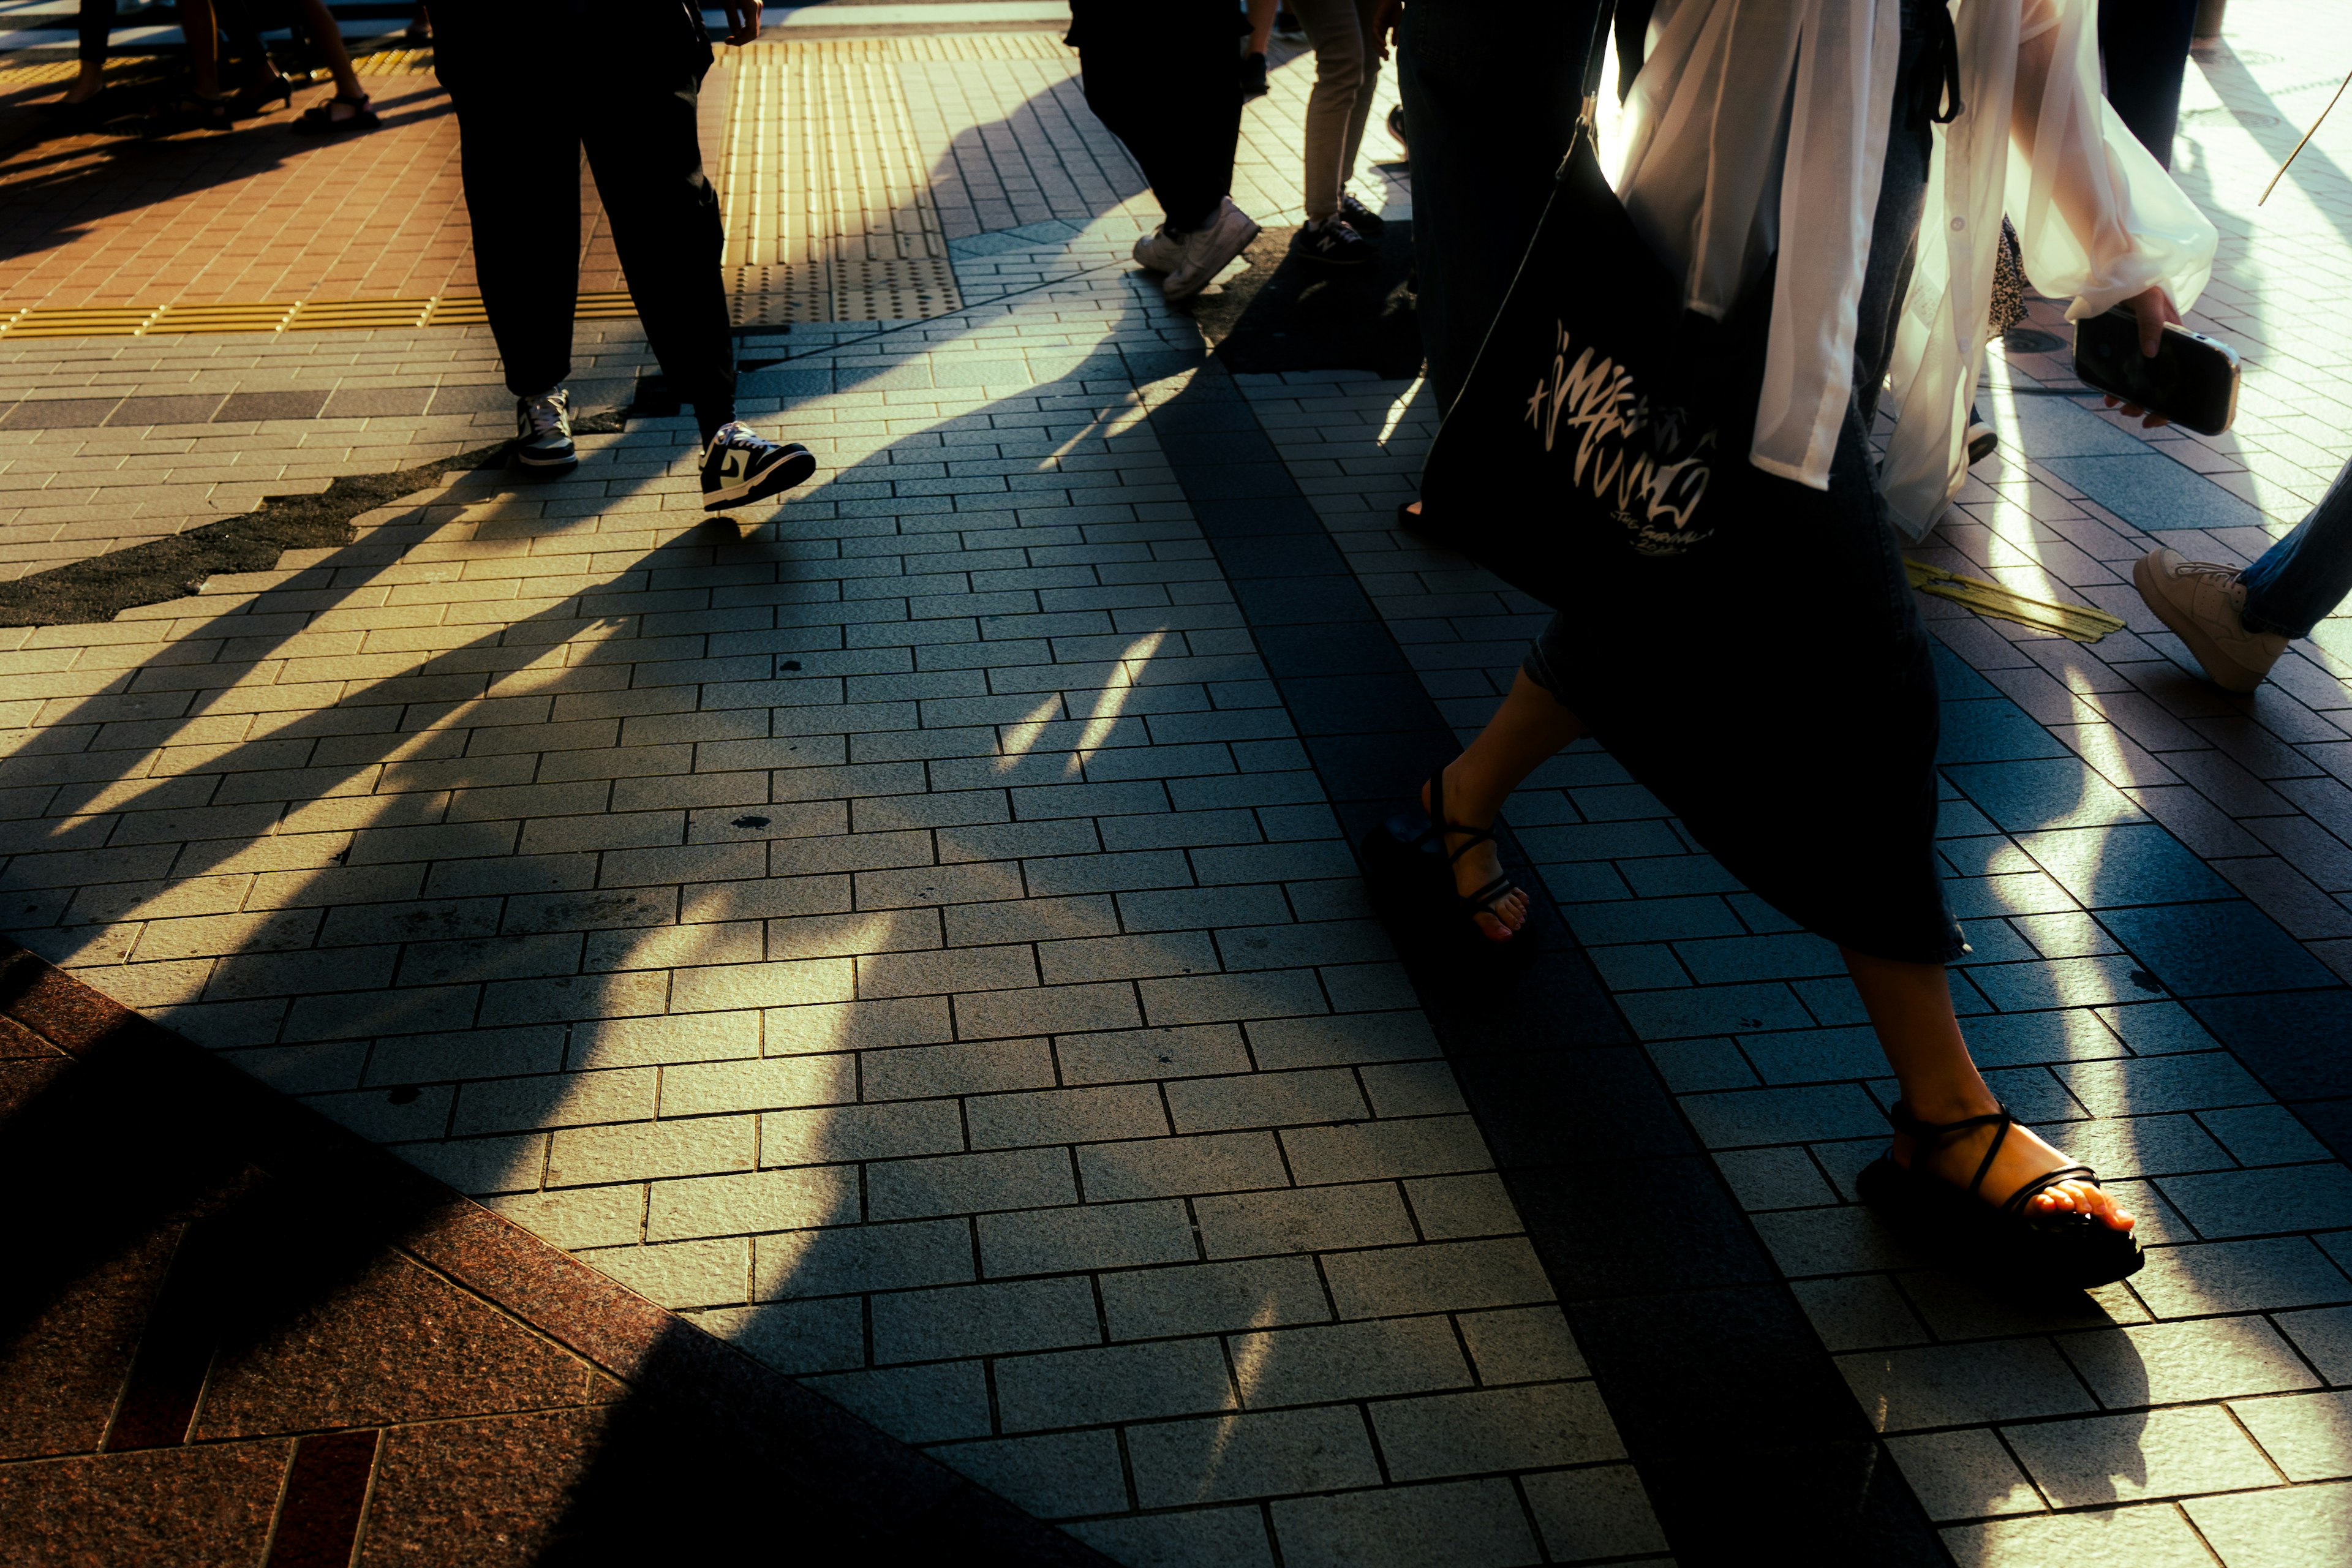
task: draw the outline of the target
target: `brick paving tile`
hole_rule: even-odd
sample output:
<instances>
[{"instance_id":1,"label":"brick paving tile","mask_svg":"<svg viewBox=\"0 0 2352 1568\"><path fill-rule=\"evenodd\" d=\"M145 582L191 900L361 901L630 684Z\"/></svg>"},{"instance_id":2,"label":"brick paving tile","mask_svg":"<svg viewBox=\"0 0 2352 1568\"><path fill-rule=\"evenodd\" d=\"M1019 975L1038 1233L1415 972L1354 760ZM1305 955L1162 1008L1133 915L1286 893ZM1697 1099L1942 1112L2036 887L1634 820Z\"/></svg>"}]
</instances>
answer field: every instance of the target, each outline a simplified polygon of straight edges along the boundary
<instances>
[{"instance_id":1,"label":"brick paving tile","mask_svg":"<svg viewBox=\"0 0 2352 1568\"><path fill-rule=\"evenodd\" d=\"M0 1161L17 1185L49 1184L62 1163L82 1167L69 1192L26 1216L5 1294L6 1337L0 1399L0 1528L15 1562L460 1563L747 1552L770 1538L778 1504L821 1549L861 1562L1100 1563L1104 1559L428 1179L9 943L0 953L0 1077L6 1113ZM120 1151L103 1168L76 1159L99 1139Z\"/></svg>"}]
</instances>

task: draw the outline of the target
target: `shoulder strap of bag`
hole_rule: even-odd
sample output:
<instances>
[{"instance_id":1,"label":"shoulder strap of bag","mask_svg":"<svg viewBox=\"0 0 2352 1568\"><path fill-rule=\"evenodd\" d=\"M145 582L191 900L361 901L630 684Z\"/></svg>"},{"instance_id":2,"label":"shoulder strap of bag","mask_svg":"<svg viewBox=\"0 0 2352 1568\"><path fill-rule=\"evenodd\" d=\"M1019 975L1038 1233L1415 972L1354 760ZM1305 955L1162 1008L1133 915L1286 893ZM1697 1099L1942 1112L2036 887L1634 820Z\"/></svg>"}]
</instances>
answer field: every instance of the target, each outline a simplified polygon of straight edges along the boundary
<instances>
[{"instance_id":1,"label":"shoulder strap of bag","mask_svg":"<svg viewBox=\"0 0 2352 1568\"><path fill-rule=\"evenodd\" d=\"M1600 90L1605 69L1607 47L1616 0L1601 0L1594 12L1580 79L1580 109L1577 135L1595 140Z\"/></svg>"}]
</instances>

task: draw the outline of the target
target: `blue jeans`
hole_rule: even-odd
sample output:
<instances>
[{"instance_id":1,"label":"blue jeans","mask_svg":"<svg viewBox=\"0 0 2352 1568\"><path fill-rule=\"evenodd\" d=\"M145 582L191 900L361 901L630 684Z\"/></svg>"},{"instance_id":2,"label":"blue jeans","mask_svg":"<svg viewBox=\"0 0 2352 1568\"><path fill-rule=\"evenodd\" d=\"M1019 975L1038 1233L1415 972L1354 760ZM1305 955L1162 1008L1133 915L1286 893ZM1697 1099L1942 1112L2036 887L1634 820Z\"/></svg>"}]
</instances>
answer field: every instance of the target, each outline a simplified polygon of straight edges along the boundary
<instances>
[{"instance_id":1,"label":"blue jeans","mask_svg":"<svg viewBox=\"0 0 2352 1568\"><path fill-rule=\"evenodd\" d=\"M2352 460L2347 462L2317 506L2290 532L2238 577L2248 589L2242 617L2249 629L2304 638L2352 592Z\"/></svg>"}]
</instances>

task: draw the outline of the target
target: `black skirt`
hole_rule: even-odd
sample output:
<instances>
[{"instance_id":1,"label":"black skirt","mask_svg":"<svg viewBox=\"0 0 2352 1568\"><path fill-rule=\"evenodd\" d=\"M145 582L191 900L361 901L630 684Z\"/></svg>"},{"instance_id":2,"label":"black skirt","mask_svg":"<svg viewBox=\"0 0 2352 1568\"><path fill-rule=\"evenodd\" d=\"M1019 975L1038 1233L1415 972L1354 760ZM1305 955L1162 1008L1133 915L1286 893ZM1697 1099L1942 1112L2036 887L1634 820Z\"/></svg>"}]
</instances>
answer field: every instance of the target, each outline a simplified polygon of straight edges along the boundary
<instances>
[{"instance_id":1,"label":"black skirt","mask_svg":"<svg viewBox=\"0 0 2352 1568\"><path fill-rule=\"evenodd\" d=\"M1938 694L1928 636L1918 616L1895 536L1883 521L1859 414L1850 409L1824 493L1738 463L1739 507L1751 512L1748 525L1721 529L1706 549L1654 562L1620 559L1589 602L1555 615L1527 657L1526 672L1579 716L1626 769L1681 818L1699 843L1753 891L1791 920L1843 946L1883 959L1946 963L1969 951L1944 901L1936 852Z\"/></svg>"}]
</instances>

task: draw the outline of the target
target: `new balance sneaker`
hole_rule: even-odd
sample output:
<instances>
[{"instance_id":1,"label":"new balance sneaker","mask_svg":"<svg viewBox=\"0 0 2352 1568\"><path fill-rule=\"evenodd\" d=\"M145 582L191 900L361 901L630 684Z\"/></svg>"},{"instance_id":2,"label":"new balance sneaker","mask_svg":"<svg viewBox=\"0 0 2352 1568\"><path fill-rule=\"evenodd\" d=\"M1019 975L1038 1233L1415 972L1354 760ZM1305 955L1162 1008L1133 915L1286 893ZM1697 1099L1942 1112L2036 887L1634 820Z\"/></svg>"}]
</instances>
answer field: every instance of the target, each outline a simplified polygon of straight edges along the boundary
<instances>
[{"instance_id":1,"label":"new balance sneaker","mask_svg":"<svg viewBox=\"0 0 2352 1568\"><path fill-rule=\"evenodd\" d=\"M577 455L571 427L568 392L561 386L544 394L517 399L518 435L510 452L515 461L525 468L545 470L567 468L576 465Z\"/></svg>"},{"instance_id":2,"label":"new balance sneaker","mask_svg":"<svg viewBox=\"0 0 2352 1568\"><path fill-rule=\"evenodd\" d=\"M1360 235L1369 238L1377 238L1385 232L1385 221L1351 192L1342 191L1338 216Z\"/></svg>"},{"instance_id":3,"label":"new balance sneaker","mask_svg":"<svg viewBox=\"0 0 2352 1568\"><path fill-rule=\"evenodd\" d=\"M1228 195L1207 226L1185 235L1181 254L1162 282L1163 295L1171 303L1180 303L1199 294L1260 234L1259 226L1238 208Z\"/></svg>"},{"instance_id":4,"label":"new balance sneaker","mask_svg":"<svg viewBox=\"0 0 2352 1568\"><path fill-rule=\"evenodd\" d=\"M705 511L721 510L766 499L801 484L815 471L815 458L800 444L770 442L741 423L730 422L715 432L705 448L701 468L701 484Z\"/></svg>"},{"instance_id":5,"label":"new balance sneaker","mask_svg":"<svg viewBox=\"0 0 2352 1568\"><path fill-rule=\"evenodd\" d=\"M1164 223L1154 230L1139 237L1132 253L1134 261L1143 269L1163 274L1172 271L1181 259L1185 239L1184 236L1172 230Z\"/></svg>"},{"instance_id":6,"label":"new balance sneaker","mask_svg":"<svg viewBox=\"0 0 2352 1568\"><path fill-rule=\"evenodd\" d=\"M1336 217L1322 224L1304 226L1295 234L1291 246L1292 252L1307 259L1328 265L1343 266L1361 265L1377 258L1378 249L1343 220Z\"/></svg>"},{"instance_id":7,"label":"new balance sneaker","mask_svg":"<svg viewBox=\"0 0 2352 1568\"><path fill-rule=\"evenodd\" d=\"M2291 640L2283 635L2252 631L2242 620L2246 593L2233 566L2189 561L2169 548L2158 548L2134 564L2133 582L2148 607L2185 643L2212 681L2226 689L2242 693L2256 690Z\"/></svg>"}]
</instances>

